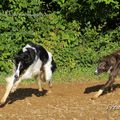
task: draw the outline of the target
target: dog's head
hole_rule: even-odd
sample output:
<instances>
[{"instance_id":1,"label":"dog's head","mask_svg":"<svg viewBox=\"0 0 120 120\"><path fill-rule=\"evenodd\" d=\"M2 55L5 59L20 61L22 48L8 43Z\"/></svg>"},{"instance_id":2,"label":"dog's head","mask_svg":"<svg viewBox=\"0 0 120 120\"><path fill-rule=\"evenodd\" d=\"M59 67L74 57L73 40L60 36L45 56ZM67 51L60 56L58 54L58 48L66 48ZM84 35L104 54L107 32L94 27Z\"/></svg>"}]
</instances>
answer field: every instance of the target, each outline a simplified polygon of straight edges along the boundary
<instances>
[{"instance_id":1,"label":"dog's head","mask_svg":"<svg viewBox=\"0 0 120 120\"><path fill-rule=\"evenodd\" d=\"M17 52L19 53L15 55L15 69L16 67L15 72L15 77L17 78L31 65L35 59L35 51L33 49L29 48L27 48L27 49L24 53L23 51Z\"/></svg>"},{"instance_id":2,"label":"dog's head","mask_svg":"<svg viewBox=\"0 0 120 120\"><path fill-rule=\"evenodd\" d=\"M113 67L116 63L116 58L114 56L111 56L104 58L101 60L100 60L97 68L95 72L96 75L98 75L104 72L109 72L110 73L113 68Z\"/></svg>"}]
</instances>

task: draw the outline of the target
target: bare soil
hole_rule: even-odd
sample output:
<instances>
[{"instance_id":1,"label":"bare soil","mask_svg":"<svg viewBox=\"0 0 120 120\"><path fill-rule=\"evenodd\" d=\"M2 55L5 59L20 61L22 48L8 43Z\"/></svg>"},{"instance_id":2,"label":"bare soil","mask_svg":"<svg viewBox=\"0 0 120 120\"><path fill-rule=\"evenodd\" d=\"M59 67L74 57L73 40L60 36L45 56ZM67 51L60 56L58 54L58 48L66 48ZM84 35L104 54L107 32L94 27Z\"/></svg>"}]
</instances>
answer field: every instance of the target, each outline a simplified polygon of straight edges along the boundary
<instances>
[{"instance_id":1,"label":"bare soil","mask_svg":"<svg viewBox=\"0 0 120 120\"><path fill-rule=\"evenodd\" d=\"M26 85L21 84L15 93L10 94L6 104L5 105L0 107L0 120L120 120L120 82L118 81L115 83L114 88L115 90L112 92L105 92L102 96L95 100L91 100L91 98L95 93L105 82L106 81L87 81L85 82L74 82L57 84L53 84L52 91L51 93L47 94L47 90L45 90L43 95L40 94L37 89L37 85L36 84ZM0 89L0 99L3 95L5 90L5 86L1 84Z\"/></svg>"}]
</instances>

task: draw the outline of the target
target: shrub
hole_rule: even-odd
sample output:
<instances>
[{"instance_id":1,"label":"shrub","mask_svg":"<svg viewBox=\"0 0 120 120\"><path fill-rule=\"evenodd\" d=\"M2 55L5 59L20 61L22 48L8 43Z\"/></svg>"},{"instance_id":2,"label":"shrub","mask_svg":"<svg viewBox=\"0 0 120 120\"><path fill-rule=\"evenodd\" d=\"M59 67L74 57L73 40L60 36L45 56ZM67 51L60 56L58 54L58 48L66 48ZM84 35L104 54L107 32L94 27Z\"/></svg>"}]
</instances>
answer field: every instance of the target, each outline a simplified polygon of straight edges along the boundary
<instances>
[{"instance_id":1,"label":"shrub","mask_svg":"<svg viewBox=\"0 0 120 120\"><path fill-rule=\"evenodd\" d=\"M116 22L113 20L119 18L119 10L118 1L110 0L108 2L105 0L99 0L91 2L90 0L84 1L67 0L67 1L62 0L58 1L54 0L47 1L41 0L4 0L0 5L0 17L1 15L0 24L0 72L9 72L9 68L12 68L12 63L15 53L23 46L30 41L32 41L35 43L43 45L47 49L52 52L57 63L59 69L71 70L76 68L83 67L89 67L96 63L98 59L105 55L110 53L115 50L119 49L120 45L120 28ZM107 25L109 20L113 21L117 25L114 29ZM101 12L98 8L102 5L104 6ZM107 10L109 14L102 14Z\"/></svg>"}]
</instances>

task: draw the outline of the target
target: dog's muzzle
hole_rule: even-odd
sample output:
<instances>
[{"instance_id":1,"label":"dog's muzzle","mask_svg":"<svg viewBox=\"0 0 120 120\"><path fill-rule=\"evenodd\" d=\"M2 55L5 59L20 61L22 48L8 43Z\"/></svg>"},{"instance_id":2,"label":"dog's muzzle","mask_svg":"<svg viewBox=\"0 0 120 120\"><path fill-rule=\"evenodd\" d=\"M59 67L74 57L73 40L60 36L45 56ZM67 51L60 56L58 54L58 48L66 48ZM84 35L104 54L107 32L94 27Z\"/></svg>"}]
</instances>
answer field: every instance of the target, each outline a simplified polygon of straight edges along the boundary
<instances>
[{"instance_id":1,"label":"dog's muzzle","mask_svg":"<svg viewBox=\"0 0 120 120\"><path fill-rule=\"evenodd\" d=\"M14 80L17 81L19 77L18 75L14 75Z\"/></svg>"},{"instance_id":2,"label":"dog's muzzle","mask_svg":"<svg viewBox=\"0 0 120 120\"><path fill-rule=\"evenodd\" d=\"M94 73L95 75L99 75L99 73L97 69Z\"/></svg>"}]
</instances>

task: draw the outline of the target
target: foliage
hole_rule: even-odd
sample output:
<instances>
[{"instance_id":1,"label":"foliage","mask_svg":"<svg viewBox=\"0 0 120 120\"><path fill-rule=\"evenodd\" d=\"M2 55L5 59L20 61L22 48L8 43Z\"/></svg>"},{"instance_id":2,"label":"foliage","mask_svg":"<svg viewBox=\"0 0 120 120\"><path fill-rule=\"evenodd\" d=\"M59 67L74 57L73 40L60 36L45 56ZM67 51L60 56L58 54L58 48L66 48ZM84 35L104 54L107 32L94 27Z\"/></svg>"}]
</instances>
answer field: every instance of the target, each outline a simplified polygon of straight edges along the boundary
<instances>
[{"instance_id":1,"label":"foliage","mask_svg":"<svg viewBox=\"0 0 120 120\"><path fill-rule=\"evenodd\" d=\"M8 73L10 68L12 68L12 63L15 53L23 46L30 41L32 41L35 43L43 45L46 48L53 53L53 55L57 63L58 69L63 69L67 71L78 68L83 67L90 67L94 65L101 57L114 51L115 50L119 49L120 45L120 29L119 25L120 15L119 0L82 0L84 1L78 0L47 0L49 1L41 0L2 0L0 4L0 72Z\"/></svg>"}]
</instances>

